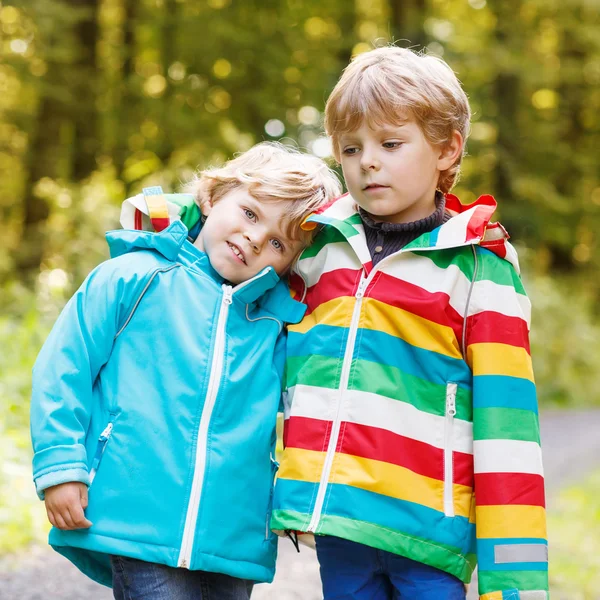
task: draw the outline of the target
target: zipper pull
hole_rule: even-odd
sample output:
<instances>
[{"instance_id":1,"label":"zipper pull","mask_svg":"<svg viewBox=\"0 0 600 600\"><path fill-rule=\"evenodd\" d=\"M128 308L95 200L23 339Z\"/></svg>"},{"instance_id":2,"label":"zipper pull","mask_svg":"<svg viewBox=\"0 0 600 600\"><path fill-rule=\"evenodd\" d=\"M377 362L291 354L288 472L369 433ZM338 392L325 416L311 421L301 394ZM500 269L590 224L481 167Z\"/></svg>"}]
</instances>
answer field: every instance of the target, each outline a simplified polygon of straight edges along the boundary
<instances>
[{"instance_id":1,"label":"zipper pull","mask_svg":"<svg viewBox=\"0 0 600 600\"><path fill-rule=\"evenodd\" d=\"M223 283L222 289L223 287L223 303L228 305L232 304L232 296L233 290L232 286L224 284Z\"/></svg>"},{"instance_id":2,"label":"zipper pull","mask_svg":"<svg viewBox=\"0 0 600 600\"><path fill-rule=\"evenodd\" d=\"M456 416L456 407L457 383L450 383L447 385L446 402L446 411L449 416Z\"/></svg>"},{"instance_id":3,"label":"zipper pull","mask_svg":"<svg viewBox=\"0 0 600 600\"><path fill-rule=\"evenodd\" d=\"M361 278L355 297L360 300L364 295L367 285L367 279L365 278Z\"/></svg>"},{"instance_id":4,"label":"zipper pull","mask_svg":"<svg viewBox=\"0 0 600 600\"><path fill-rule=\"evenodd\" d=\"M113 423L109 423L107 426L100 435L99 440L100 442L104 442L107 441L111 434L113 427Z\"/></svg>"}]
</instances>

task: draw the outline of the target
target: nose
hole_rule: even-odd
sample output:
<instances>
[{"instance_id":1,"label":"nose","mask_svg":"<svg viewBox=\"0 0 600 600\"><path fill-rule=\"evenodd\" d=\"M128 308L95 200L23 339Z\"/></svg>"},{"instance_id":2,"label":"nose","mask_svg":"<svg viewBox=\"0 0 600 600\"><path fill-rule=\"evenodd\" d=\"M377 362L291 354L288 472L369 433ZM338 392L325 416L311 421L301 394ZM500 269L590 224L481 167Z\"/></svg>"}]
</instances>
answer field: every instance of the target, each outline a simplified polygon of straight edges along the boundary
<instances>
[{"instance_id":1,"label":"nose","mask_svg":"<svg viewBox=\"0 0 600 600\"><path fill-rule=\"evenodd\" d=\"M262 231L257 228L251 231L249 230L245 231L243 235L249 245L252 249L254 253L259 253L261 250L264 243L265 235Z\"/></svg>"},{"instance_id":2,"label":"nose","mask_svg":"<svg viewBox=\"0 0 600 600\"><path fill-rule=\"evenodd\" d=\"M364 147L361 154L361 159L360 163L363 171L368 171L372 170L377 171L381 167L380 162L376 152L373 148Z\"/></svg>"}]
</instances>

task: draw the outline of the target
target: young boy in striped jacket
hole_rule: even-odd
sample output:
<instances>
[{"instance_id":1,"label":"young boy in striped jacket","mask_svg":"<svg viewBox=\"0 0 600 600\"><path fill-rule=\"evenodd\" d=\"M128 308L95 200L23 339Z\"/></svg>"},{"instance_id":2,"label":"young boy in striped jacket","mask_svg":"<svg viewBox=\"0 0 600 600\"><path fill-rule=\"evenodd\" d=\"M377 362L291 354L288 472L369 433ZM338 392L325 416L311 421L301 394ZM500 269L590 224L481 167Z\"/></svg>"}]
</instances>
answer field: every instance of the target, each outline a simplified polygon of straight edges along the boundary
<instances>
[{"instance_id":1,"label":"young boy in striped jacket","mask_svg":"<svg viewBox=\"0 0 600 600\"><path fill-rule=\"evenodd\" d=\"M325 600L375 599L462 600L476 564L478 568L481 600L548 600L548 585L544 489L536 396L528 341L530 306L521 282L516 254L503 227L489 221L497 205L491 196L483 196L467 207L449 193L458 175L470 121L469 102L453 72L441 59L390 46L359 55L346 69L326 104L326 128L350 192L318 211L303 226L324 228L297 263L292 283L308 309L301 323L289 326L286 385L285 448L276 486L272 528L315 533Z\"/></svg>"}]
</instances>

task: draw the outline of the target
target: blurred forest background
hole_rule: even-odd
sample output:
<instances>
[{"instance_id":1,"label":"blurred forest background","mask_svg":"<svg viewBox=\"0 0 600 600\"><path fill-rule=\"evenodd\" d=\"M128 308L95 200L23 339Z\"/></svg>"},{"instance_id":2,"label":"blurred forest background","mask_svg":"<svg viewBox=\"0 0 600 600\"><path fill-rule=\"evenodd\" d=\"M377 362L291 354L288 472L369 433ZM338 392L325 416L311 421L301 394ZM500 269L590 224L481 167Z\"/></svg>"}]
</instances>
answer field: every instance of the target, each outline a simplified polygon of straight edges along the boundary
<instances>
[{"instance_id":1,"label":"blurred forest background","mask_svg":"<svg viewBox=\"0 0 600 600\"><path fill-rule=\"evenodd\" d=\"M600 0L21 0L0 3L0 462L0 552L15 548L34 538L45 517L37 504L32 509L27 416L31 365L40 346L64 302L93 266L107 257L103 232L117 226L120 202L146 185L160 185L174 192L199 168L222 161L264 139L281 140L326 158L330 149L322 131L322 112L327 95L352 55L392 41L444 57L458 74L470 98L474 116L462 178L454 192L467 204L483 193L493 193L500 203L498 214L520 251L525 283L534 304L532 349L542 407L600 405L600 244ZM591 512L598 521L600 505Z\"/></svg>"}]
</instances>

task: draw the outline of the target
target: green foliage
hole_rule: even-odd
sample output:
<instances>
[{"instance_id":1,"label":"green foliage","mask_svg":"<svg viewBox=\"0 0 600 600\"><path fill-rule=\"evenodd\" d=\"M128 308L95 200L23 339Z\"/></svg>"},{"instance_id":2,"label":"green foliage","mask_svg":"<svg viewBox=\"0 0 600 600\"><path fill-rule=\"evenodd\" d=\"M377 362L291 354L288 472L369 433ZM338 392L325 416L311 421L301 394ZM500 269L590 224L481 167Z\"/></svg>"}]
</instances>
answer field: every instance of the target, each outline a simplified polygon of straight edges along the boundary
<instances>
[{"instance_id":1,"label":"green foliage","mask_svg":"<svg viewBox=\"0 0 600 600\"><path fill-rule=\"evenodd\" d=\"M554 404L564 406L600 406L600 371L598 364L600 357L600 325L593 314L594 298L587 288L587 281L580 277L550 277L545 275L535 277L527 282L527 290L533 304L531 350L540 403L545 406Z\"/></svg>"},{"instance_id":2,"label":"green foliage","mask_svg":"<svg viewBox=\"0 0 600 600\"><path fill-rule=\"evenodd\" d=\"M600 472L596 472L581 485L572 487L562 492L555 503L550 507L548 524L550 549L550 578L553 596L557 600L597 600L600 587L600 543L598 523L600 522Z\"/></svg>"}]
</instances>

